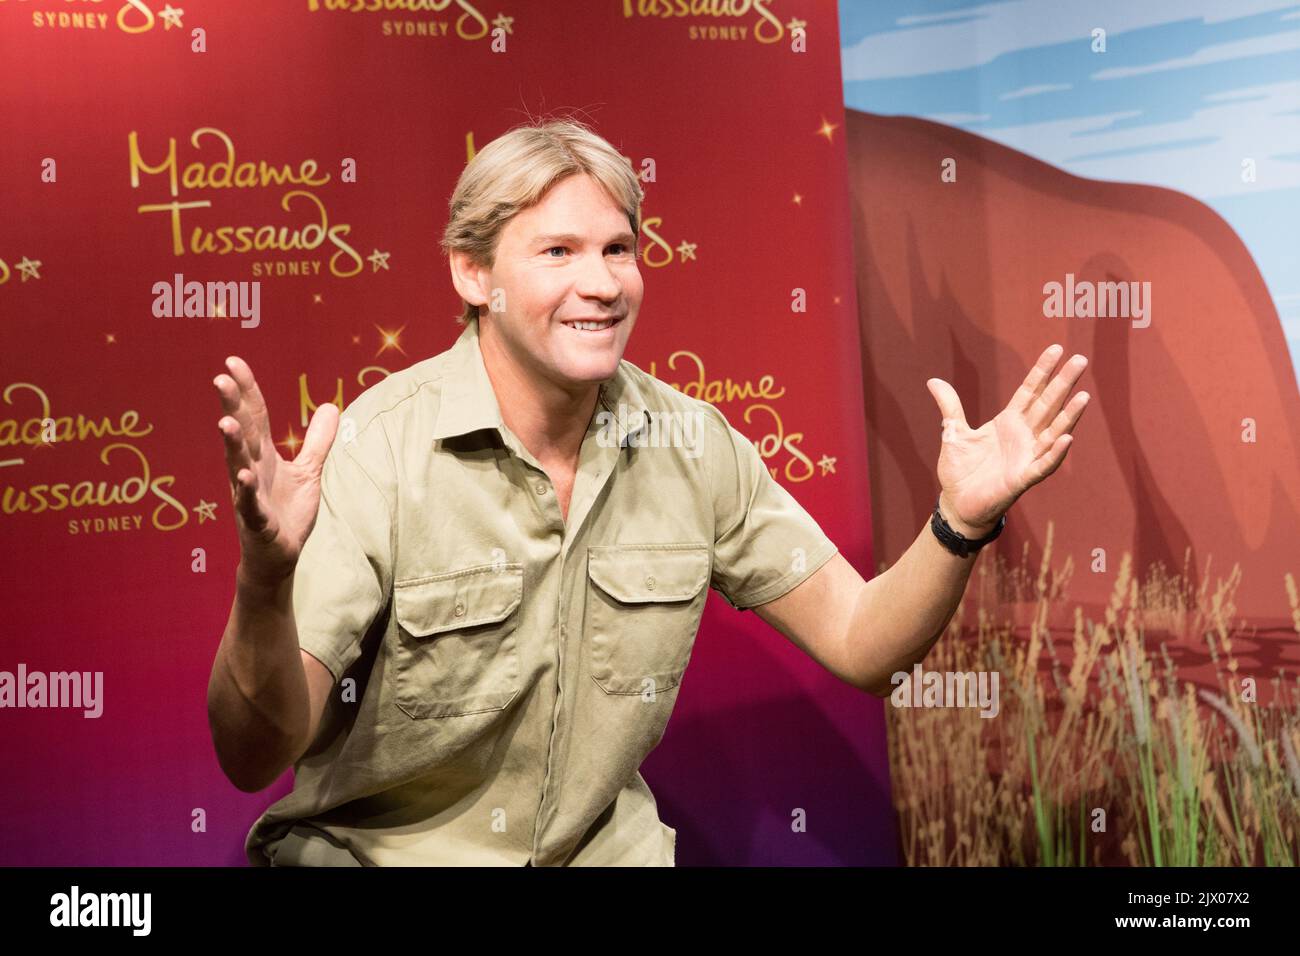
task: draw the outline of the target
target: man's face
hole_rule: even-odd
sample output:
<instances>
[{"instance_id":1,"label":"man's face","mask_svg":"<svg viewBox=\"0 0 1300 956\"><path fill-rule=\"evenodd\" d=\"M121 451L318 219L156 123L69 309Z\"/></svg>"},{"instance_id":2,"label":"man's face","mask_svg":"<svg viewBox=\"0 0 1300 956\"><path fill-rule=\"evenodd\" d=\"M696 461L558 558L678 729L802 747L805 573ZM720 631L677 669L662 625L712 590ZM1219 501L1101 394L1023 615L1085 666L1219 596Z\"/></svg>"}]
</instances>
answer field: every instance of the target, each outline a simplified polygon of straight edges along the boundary
<instances>
[{"instance_id":1,"label":"man's face","mask_svg":"<svg viewBox=\"0 0 1300 956\"><path fill-rule=\"evenodd\" d=\"M478 272L490 307L495 290L503 296L504 312L490 312L480 319L482 336L495 338L525 369L565 388L608 380L614 376L633 328L644 291L635 253L636 241L626 215L598 183L586 174L575 174L555 184L538 204L517 214L502 231L492 269ZM580 328L577 323L600 325L596 330Z\"/></svg>"}]
</instances>

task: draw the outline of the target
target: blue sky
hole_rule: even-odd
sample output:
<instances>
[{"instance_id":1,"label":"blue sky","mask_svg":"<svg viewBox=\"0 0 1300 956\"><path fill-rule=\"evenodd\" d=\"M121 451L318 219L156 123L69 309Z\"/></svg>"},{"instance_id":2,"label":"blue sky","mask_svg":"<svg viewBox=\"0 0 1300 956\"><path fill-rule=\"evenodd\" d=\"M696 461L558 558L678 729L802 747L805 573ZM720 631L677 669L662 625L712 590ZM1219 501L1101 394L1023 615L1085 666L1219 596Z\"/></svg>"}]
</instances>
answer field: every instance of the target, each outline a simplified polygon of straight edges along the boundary
<instances>
[{"instance_id":1,"label":"blue sky","mask_svg":"<svg viewBox=\"0 0 1300 956\"><path fill-rule=\"evenodd\" d=\"M1153 184L1175 189L1204 201L1234 227L1254 257L1278 309L1294 364L1300 377L1300 0L981 0L839 0L845 105L868 112L921 116L967 129L1079 175L1099 179ZM1106 29L1106 52L1092 52L1091 35L1097 26ZM1242 159L1255 161L1256 182L1242 182Z\"/></svg>"}]
</instances>

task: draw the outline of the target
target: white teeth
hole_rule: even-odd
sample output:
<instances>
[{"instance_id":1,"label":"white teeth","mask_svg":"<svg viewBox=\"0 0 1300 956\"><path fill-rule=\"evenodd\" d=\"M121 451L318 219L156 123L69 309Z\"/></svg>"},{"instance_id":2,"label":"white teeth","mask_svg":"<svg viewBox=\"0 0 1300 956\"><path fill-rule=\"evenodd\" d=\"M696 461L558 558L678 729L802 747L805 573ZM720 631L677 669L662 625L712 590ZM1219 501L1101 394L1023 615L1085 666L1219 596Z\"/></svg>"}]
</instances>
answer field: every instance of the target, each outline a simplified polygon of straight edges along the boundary
<instances>
[{"instance_id":1,"label":"white teeth","mask_svg":"<svg viewBox=\"0 0 1300 956\"><path fill-rule=\"evenodd\" d=\"M609 327L614 324L614 320L606 320L598 322L579 322L565 323L572 327L581 330L589 331L602 330Z\"/></svg>"}]
</instances>

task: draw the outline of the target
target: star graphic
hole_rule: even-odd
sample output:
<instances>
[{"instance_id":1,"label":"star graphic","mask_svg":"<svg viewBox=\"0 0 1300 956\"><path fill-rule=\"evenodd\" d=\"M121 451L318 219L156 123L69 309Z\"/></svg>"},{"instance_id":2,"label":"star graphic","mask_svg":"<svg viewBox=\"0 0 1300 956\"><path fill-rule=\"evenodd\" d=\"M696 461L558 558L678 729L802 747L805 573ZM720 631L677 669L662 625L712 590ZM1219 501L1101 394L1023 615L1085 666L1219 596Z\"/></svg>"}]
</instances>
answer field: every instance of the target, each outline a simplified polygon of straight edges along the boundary
<instances>
[{"instance_id":1,"label":"star graphic","mask_svg":"<svg viewBox=\"0 0 1300 956\"><path fill-rule=\"evenodd\" d=\"M503 29L507 35L513 35L512 25L514 18L505 16L504 14L498 14L497 18L492 21L493 27Z\"/></svg>"},{"instance_id":2,"label":"star graphic","mask_svg":"<svg viewBox=\"0 0 1300 956\"><path fill-rule=\"evenodd\" d=\"M287 436L277 444L288 448L292 457L296 457L298 450L303 441L296 435L291 425Z\"/></svg>"},{"instance_id":3,"label":"star graphic","mask_svg":"<svg viewBox=\"0 0 1300 956\"><path fill-rule=\"evenodd\" d=\"M695 252L697 244L687 242L684 240L675 250L679 253L681 261L696 260Z\"/></svg>"},{"instance_id":4,"label":"star graphic","mask_svg":"<svg viewBox=\"0 0 1300 956\"><path fill-rule=\"evenodd\" d=\"M199 514L199 525L210 519L216 521L215 511L217 504L200 499L199 505L191 509Z\"/></svg>"},{"instance_id":5,"label":"star graphic","mask_svg":"<svg viewBox=\"0 0 1300 956\"><path fill-rule=\"evenodd\" d=\"M377 271L381 268L389 270L388 259L391 253L385 252L381 252L376 248L371 256L367 257L372 265L372 273Z\"/></svg>"},{"instance_id":6,"label":"star graphic","mask_svg":"<svg viewBox=\"0 0 1300 956\"><path fill-rule=\"evenodd\" d=\"M795 193L792 200L796 205L801 205L803 197L799 193Z\"/></svg>"},{"instance_id":7,"label":"star graphic","mask_svg":"<svg viewBox=\"0 0 1300 956\"><path fill-rule=\"evenodd\" d=\"M376 325L376 329L381 333L381 347L376 353L376 357L390 349L395 349L405 355L406 354L400 343L400 335L404 331L405 325L396 331L386 330Z\"/></svg>"},{"instance_id":8,"label":"star graphic","mask_svg":"<svg viewBox=\"0 0 1300 956\"><path fill-rule=\"evenodd\" d=\"M37 279L41 278L38 271L42 264L40 260L31 260L25 255L22 260L17 263L17 268L22 274L21 281L26 282L28 278Z\"/></svg>"},{"instance_id":9,"label":"star graphic","mask_svg":"<svg viewBox=\"0 0 1300 956\"><path fill-rule=\"evenodd\" d=\"M830 143L833 139L833 131L838 128L838 124L829 123L823 115L821 127L816 132L820 135L824 135Z\"/></svg>"},{"instance_id":10,"label":"star graphic","mask_svg":"<svg viewBox=\"0 0 1300 956\"><path fill-rule=\"evenodd\" d=\"M179 29L183 27L181 18L184 13L183 9L174 8L168 3L163 9L159 11L159 15L164 22L164 29L169 31L173 26Z\"/></svg>"},{"instance_id":11,"label":"star graphic","mask_svg":"<svg viewBox=\"0 0 1300 956\"><path fill-rule=\"evenodd\" d=\"M104 333L106 344L115 344L117 340L116 339L115 333Z\"/></svg>"},{"instance_id":12,"label":"star graphic","mask_svg":"<svg viewBox=\"0 0 1300 956\"><path fill-rule=\"evenodd\" d=\"M829 457L824 454L818 462L819 467L822 469L821 474L824 475L828 473L835 473L835 464L837 460L835 457Z\"/></svg>"},{"instance_id":13,"label":"star graphic","mask_svg":"<svg viewBox=\"0 0 1300 956\"><path fill-rule=\"evenodd\" d=\"M313 293L313 304L319 304L323 302L322 297L320 293Z\"/></svg>"},{"instance_id":14,"label":"star graphic","mask_svg":"<svg viewBox=\"0 0 1300 956\"><path fill-rule=\"evenodd\" d=\"M787 29L792 33L797 29L806 27L807 22L793 17L790 22L786 24Z\"/></svg>"}]
</instances>

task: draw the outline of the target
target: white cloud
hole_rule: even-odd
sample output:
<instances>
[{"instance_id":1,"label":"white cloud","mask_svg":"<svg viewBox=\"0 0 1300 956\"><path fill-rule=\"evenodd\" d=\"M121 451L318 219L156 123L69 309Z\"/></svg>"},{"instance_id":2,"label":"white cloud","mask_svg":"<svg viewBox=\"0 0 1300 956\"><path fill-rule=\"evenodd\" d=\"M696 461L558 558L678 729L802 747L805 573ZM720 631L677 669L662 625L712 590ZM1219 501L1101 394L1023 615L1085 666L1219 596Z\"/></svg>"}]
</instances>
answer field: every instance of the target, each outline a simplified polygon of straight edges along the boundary
<instances>
[{"instance_id":1,"label":"white cloud","mask_svg":"<svg viewBox=\"0 0 1300 956\"><path fill-rule=\"evenodd\" d=\"M1004 101L1072 89L1072 84L1043 84L1027 86L1001 95L997 99Z\"/></svg>"},{"instance_id":2,"label":"white cloud","mask_svg":"<svg viewBox=\"0 0 1300 956\"><path fill-rule=\"evenodd\" d=\"M1187 117L1167 122L1107 129L1117 121L1142 115L1139 110L1002 127L980 128L979 134L1080 175L1105 180L1148 183L1172 188L1205 199L1300 187L1300 163L1269 159L1273 154L1300 152L1300 123L1280 123L1275 114L1300 108L1300 80L1219 92L1260 98L1208 104ZM1241 165L1244 158L1255 159L1257 177L1254 183L1241 182ZM1081 155L1125 150L1155 146L1155 151L1073 160ZM1161 144L1208 139L1212 142L1160 150Z\"/></svg>"},{"instance_id":3,"label":"white cloud","mask_svg":"<svg viewBox=\"0 0 1300 956\"><path fill-rule=\"evenodd\" d=\"M1261 13L1298 8L1295 0L1181 0L1177 3L1136 3L1131 0L1099 0L1093 3L1046 3L1039 0L1015 0L969 8L908 30L872 34L842 50L843 80L848 82L920 75L981 66L1009 52L1076 40L1082 44L1089 44L1092 28L1103 27L1109 38L1131 30L1192 19L1215 23ZM925 18L908 18L913 22L925 22ZM954 17L973 17L965 21Z\"/></svg>"},{"instance_id":4,"label":"white cloud","mask_svg":"<svg viewBox=\"0 0 1300 956\"><path fill-rule=\"evenodd\" d=\"M900 27L905 27L961 19L971 15L972 11L965 9L932 14L909 15L897 18L894 23Z\"/></svg>"},{"instance_id":5,"label":"white cloud","mask_svg":"<svg viewBox=\"0 0 1300 956\"><path fill-rule=\"evenodd\" d=\"M1110 80L1163 71L1200 66L1206 64L1300 49L1300 30L1297 30L1203 47L1193 54L1146 65L1105 69L1093 74L1090 78L1094 80Z\"/></svg>"}]
</instances>

